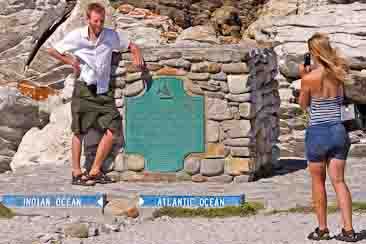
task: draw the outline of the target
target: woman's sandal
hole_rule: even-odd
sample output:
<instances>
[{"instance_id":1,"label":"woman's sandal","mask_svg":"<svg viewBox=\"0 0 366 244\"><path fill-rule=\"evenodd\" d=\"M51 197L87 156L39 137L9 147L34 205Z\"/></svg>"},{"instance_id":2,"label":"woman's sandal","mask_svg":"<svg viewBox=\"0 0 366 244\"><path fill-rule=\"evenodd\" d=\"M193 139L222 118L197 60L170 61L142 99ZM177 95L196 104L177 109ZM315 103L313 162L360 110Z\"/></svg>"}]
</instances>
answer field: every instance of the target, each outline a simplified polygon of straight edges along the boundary
<instances>
[{"instance_id":1,"label":"woman's sandal","mask_svg":"<svg viewBox=\"0 0 366 244\"><path fill-rule=\"evenodd\" d=\"M72 180L71 184L74 185L89 186L93 186L97 183L85 172L79 175L75 176L72 173Z\"/></svg>"},{"instance_id":2,"label":"woman's sandal","mask_svg":"<svg viewBox=\"0 0 366 244\"><path fill-rule=\"evenodd\" d=\"M318 226L315 230L308 235L308 239L317 241L324 240L330 240L331 238L329 232L329 230L327 228L323 230L320 230Z\"/></svg>"},{"instance_id":3,"label":"woman's sandal","mask_svg":"<svg viewBox=\"0 0 366 244\"><path fill-rule=\"evenodd\" d=\"M90 175L88 176L89 178L97 183L102 184L115 183L116 181L111 178L103 173L101 172L96 175Z\"/></svg>"},{"instance_id":4,"label":"woman's sandal","mask_svg":"<svg viewBox=\"0 0 366 244\"><path fill-rule=\"evenodd\" d=\"M360 240L361 240L361 236L354 231L353 229L349 231L347 231L343 228L342 227L342 232L336 236L335 237L336 240L347 242L356 242Z\"/></svg>"}]
</instances>

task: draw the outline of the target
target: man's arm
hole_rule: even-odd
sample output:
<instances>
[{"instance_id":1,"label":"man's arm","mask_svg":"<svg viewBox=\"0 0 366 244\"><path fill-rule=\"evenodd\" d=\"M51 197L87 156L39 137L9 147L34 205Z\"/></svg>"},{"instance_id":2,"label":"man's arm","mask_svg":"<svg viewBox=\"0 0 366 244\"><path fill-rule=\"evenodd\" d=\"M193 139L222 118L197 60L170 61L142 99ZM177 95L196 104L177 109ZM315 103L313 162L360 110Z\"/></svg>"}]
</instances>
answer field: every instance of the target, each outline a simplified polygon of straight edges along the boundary
<instances>
[{"instance_id":1,"label":"man's arm","mask_svg":"<svg viewBox=\"0 0 366 244\"><path fill-rule=\"evenodd\" d=\"M80 71L80 62L75 58L69 55L59 53L55 48L48 48L47 51L49 54L51 56L63 63L69 65L71 65L73 68L75 73L78 74Z\"/></svg>"},{"instance_id":2,"label":"man's arm","mask_svg":"<svg viewBox=\"0 0 366 244\"><path fill-rule=\"evenodd\" d=\"M72 56L67 54L67 53L71 53L79 48L80 33L78 30L74 30L66 35L63 40L60 41L55 44L54 44L52 48L48 48L47 51L50 55L61 62L72 66L76 74L79 74L80 70L80 63L78 59Z\"/></svg>"},{"instance_id":3,"label":"man's arm","mask_svg":"<svg viewBox=\"0 0 366 244\"><path fill-rule=\"evenodd\" d=\"M139 47L134 43L129 40L127 36L123 33L121 33L115 32L115 34L113 40L113 48L118 50L123 49L129 49L131 53L132 57L133 64L137 66L141 69L143 69L145 64L142 56L142 53Z\"/></svg>"},{"instance_id":4,"label":"man's arm","mask_svg":"<svg viewBox=\"0 0 366 244\"><path fill-rule=\"evenodd\" d=\"M139 47L135 44L131 42L130 41L129 47L128 47L131 52L132 56L133 64L137 66L141 69L144 68L145 64L142 55L142 53Z\"/></svg>"}]
</instances>

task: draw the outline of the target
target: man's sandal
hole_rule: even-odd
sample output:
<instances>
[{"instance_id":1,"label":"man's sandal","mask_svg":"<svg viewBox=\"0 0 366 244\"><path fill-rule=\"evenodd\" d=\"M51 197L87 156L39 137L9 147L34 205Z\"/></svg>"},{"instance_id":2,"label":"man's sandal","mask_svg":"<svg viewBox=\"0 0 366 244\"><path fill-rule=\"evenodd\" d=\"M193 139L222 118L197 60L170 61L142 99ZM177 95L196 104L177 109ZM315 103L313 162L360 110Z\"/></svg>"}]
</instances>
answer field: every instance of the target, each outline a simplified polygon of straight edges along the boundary
<instances>
[{"instance_id":1,"label":"man's sandal","mask_svg":"<svg viewBox=\"0 0 366 244\"><path fill-rule=\"evenodd\" d=\"M93 186L97 183L85 172L79 175L75 176L72 173L72 180L71 184L74 185L89 186Z\"/></svg>"},{"instance_id":2,"label":"man's sandal","mask_svg":"<svg viewBox=\"0 0 366 244\"><path fill-rule=\"evenodd\" d=\"M115 183L116 181L108 176L101 172L96 175L89 175L88 177L92 180L96 182L96 183L103 184Z\"/></svg>"},{"instance_id":3,"label":"man's sandal","mask_svg":"<svg viewBox=\"0 0 366 244\"><path fill-rule=\"evenodd\" d=\"M346 231L343 227L341 233L336 236L335 237L336 240L347 242L356 242L362 239L361 235L357 234L353 229L348 231Z\"/></svg>"},{"instance_id":4,"label":"man's sandal","mask_svg":"<svg viewBox=\"0 0 366 244\"><path fill-rule=\"evenodd\" d=\"M327 228L323 230L320 230L318 226L315 230L308 235L308 239L317 241L324 240L330 240L331 238L329 232L329 230Z\"/></svg>"}]
</instances>

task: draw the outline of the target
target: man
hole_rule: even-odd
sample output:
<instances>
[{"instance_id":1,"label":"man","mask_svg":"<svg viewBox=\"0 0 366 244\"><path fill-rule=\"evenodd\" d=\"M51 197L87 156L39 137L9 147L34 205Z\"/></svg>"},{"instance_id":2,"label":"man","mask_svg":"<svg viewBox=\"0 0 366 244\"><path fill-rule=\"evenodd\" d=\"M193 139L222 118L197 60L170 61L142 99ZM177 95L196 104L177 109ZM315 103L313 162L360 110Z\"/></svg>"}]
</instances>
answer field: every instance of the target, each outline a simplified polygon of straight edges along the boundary
<instances>
[{"instance_id":1,"label":"man","mask_svg":"<svg viewBox=\"0 0 366 244\"><path fill-rule=\"evenodd\" d=\"M120 115L115 105L113 92L110 88L110 78L112 55L112 51L124 48L129 48L132 54L133 59L133 63L141 68L143 67L143 60L139 48L128 40L125 36L119 36L117 32L104 27L105 13L105 9L101 4L93 3L88 5L86 14L88 25L68 33L63 40L55 44L53 48L47 49L50 55L64 63L71 65L79 78L76 80L71 102L72 118L72 130L73 134L72 143L72 184L88 186L95 185L95 183L107 183L114 182L101 171L103 161L111 150L113 142L113 135L122 123ZM104 132L102 139L99 143L94 161L89 172L82 173L80 163L82 135L86 133L89 128L95 128Z\"/></svg>"}]
</instances>

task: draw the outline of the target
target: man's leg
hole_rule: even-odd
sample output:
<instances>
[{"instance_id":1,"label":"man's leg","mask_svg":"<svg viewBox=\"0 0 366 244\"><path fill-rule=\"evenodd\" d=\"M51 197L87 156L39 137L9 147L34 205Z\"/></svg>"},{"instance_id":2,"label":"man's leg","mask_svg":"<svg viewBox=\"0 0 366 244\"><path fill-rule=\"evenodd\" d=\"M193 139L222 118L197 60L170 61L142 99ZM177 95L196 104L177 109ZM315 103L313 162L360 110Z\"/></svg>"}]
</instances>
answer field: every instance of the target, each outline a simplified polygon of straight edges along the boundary
<instances>
[{"instance_id":1,"label":"man's leg","mask_svg":"<svg viewBox=\"0 0 366 244\"><path fill-rule=\"evenodd\" d=\"M113 132L109 129L107 129L99 143L98 146L94 162L93 163L92 167L89 173L89 175L93 176L98 175L101 171L102 165L104 160L108 155L111 150L113 143Z\"/></svg>"},{"instance_id":2,"label":"man's leg","mask_svg":"<svg viewBox=\"0 0 366 244\"><path fill-rule=\"evenodd\" d=\"M80 164L81 152L82 141L83 137L79 134L73 134L72 141L72 174L75 176L81 175L82 173Z\"/></svg>"}]
</instances>

